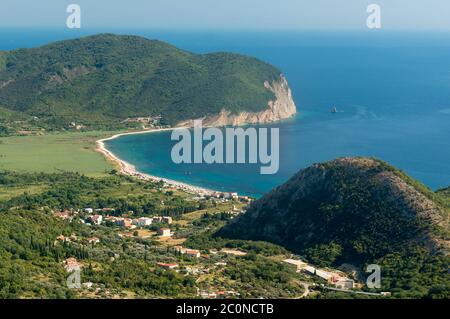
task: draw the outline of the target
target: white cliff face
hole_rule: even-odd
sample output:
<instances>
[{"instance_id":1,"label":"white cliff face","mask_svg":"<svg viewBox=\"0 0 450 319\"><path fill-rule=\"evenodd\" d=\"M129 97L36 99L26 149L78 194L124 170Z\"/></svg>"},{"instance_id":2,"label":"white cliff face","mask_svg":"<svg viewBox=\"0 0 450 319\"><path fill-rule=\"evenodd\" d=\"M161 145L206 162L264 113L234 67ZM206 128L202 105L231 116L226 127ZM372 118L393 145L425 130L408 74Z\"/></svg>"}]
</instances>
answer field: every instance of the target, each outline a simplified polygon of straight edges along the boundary
<instances>
[{"instance_id":1,"label":"white cliff face","mask_svg":"<svg viewBox=\"0 0 450 319\"><path fill-rule=\"evenodd\" d=\"M203 123L204 126L224 126L228 125L237 126L248 124L262 124L269 123L289 118L296 114L296 106L292 98L292 94L287 81L282 74L279 79L270 83L267 80L264 84L265 88L273 92L276 98L276 101L269 101L267 109L259 112L242 112L238 114L233 114L224 108L218 115L204 118ZM187 121L189 122L180 123L181 126L192 126L192 121Z\"/></svg>"}]
</instances>

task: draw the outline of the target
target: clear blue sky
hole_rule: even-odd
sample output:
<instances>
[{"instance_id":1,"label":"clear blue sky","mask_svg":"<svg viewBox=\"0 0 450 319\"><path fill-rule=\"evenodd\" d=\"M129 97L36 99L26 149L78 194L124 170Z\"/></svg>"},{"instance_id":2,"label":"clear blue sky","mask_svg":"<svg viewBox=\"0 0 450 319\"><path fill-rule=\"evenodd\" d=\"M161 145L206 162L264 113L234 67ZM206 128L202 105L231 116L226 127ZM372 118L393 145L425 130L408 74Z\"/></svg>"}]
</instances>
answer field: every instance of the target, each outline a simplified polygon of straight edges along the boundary
<instances>
[{"instance_id":1,"label":"clear blue sky","mask_svg":"<svg viewBox=\"0 0 450 319\"><path fill-rule=\"evenodd\" d=\"M70 0L0 0L0 27L11 26L28 26L41 27L52 26L64 28L67 15L65 11L68 4L75 3L82 7L82 28L177 28L225 29L229 28L252 29L364 29L367 16L366 10L367 4L376 3L382 7L382 23L384 29L437 29L450 30L450 0Z\"/></svg>"}]
</instances>

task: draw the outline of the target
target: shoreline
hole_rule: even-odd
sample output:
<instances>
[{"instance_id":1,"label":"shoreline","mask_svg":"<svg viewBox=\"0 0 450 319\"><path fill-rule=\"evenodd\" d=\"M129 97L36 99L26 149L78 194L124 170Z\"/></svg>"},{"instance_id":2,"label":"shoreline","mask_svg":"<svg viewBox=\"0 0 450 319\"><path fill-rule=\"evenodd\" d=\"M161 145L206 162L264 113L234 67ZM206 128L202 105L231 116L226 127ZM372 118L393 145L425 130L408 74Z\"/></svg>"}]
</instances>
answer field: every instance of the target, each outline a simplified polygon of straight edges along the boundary
<instances>
[{"instance_id":1,"label":"shoreline","mask_svg":"<svg viewBox=\"0 0 450 319\"><path fill-rule=\"evenodd\" d=\"M135 166L123 160L106 148L105 142L116 139L122 136L131 135L143 134L167 131L172 131L174 130L188 127L181 126L179 127L167 128L151 129L133 132L128 132L116 134L110 137L100 139L96 141L96 151L100 153L105 157L115 163L120 167L119 173L125 175L135 177L142 180L158 182L163 181L165 185L180 190L198 195L210 195L223 194L223 192L213 190L166 178L143 173L137 170Z\"/></svg>"}]
</instances>

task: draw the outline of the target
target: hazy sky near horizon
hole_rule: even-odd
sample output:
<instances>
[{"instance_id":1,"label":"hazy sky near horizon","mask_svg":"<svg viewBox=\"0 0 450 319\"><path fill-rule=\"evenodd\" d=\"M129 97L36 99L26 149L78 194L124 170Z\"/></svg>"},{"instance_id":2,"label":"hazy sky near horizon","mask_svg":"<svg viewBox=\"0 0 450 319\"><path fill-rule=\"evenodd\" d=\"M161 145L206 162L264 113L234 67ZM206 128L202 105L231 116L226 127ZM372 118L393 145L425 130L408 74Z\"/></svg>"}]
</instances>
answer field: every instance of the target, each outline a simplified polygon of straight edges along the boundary
<instances>
[{"instance_id":1,"label":"hazy sky near horizon","mask_svg":"<svg viewBox=\"0 0 450 319\"><path fill-rule=\"evenodd\" d=\"M65 28L67 16L66 7L71 3L80 4L82 11L82 28L137 28L242 29L365 29L367 16L366 9L369 4L375 3L381 6L382 27L386 29L423 30L450 30L450 0L68 0L0 0L0 28L9 26L58 27Z\"/></svg>"}]
</instances>

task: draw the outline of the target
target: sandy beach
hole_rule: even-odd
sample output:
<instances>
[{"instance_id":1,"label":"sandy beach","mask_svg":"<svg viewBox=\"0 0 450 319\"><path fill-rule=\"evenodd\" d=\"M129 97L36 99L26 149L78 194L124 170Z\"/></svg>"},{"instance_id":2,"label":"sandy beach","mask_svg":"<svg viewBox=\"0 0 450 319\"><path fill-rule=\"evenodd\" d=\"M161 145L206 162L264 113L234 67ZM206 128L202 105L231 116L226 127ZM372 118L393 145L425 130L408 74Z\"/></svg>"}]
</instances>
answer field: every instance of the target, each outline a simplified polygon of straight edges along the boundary
<instances>
[{"instance_id":1,"label":"sandy beach","mask_svg":"<svg viewBox=\"0 0 450 319\"><path fill-rule=\"evenodd\" d=\"M120 168L119 172L122 174L135 177L143 180L160 182L158 181L163 181L167 187L171 187L194 194L203 195L212 195L219 192L208 189L169 179L143 173L138 171L135 166L121 159L106 148L105 142L127 135L147 134L164 131L171 131L173 130L188 127L176 127L174 128L167 128L143 130L144 131L129 132L117 134L107 138L101 139L96 141L96 150L102 154L108 159L118 164Z\"/></svg>"}]
</instances>

